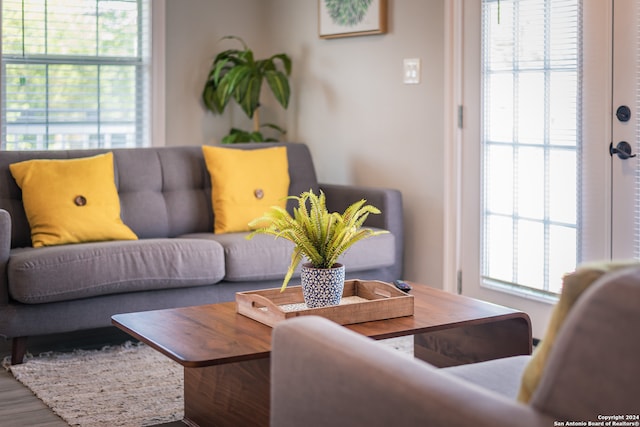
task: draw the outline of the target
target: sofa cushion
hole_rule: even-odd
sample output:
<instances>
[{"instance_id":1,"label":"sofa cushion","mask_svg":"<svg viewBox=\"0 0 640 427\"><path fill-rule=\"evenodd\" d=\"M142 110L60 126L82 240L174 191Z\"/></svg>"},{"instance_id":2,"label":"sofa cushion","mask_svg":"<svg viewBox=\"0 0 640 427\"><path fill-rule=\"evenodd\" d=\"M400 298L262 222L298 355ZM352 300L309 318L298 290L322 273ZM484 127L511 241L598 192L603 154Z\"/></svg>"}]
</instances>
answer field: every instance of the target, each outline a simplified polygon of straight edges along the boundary
<instances>
[{"instance_id":1,"label":"sofa cushion","mask_svg":"<svg viewBox=\"0 0 640 427\"><path fill-rule=\"evenodd\" d=\"M219 234L206 233L190 234L181 237L211 240L218 242L224 248L225 258L226 281L266 280L283 279L289 266L294 245L288 240L275 238L267 235L256 235L251 239L247 241L248 231L239 233ZM394 264L395 237L390 233L371 237L357 242L339 258L339 262L343 263L348 274L355 272L387 267ZM293 277L299 277L301 271L299 267Z\"/></svg>"},{"instance_id":2,"label":"sofa cushion","mask_svg":"<svg viewBox=\"0 0 640 427\"><path fill-rule=\"evenodd\" d=\"M505 396L511 400L515 400L520 386L520 380L527 364L530 360L530 355L509 357L482 362L443 368L441 370L462 379Z\"/></svg>"},{"instance_id":3,"label":"sofa cushion","mask_svg":"<svg viewBox=\"0 0 640 427\"><path fill-rule=\"evenodd\" d=\"M198 286L213 284L221 280L225 274L222 246L215 241L186 239L146 239L137 241L108 242L46 247L37 249L30 248L14 249L8 265L9 291L12 298L22 303L35 304L91 297L102 295L148 290Z\"/></svg>"},{"instance_id":4,"label":"sofa cushion","mask_svg":"<svg viewBox=\"0 0 640 427\"><path fill-rule=\"evenodd\" d=\"M122 221L120 215L120 203L114 179L113 153L109 152L101 155L76 159L36 159L10 164L10 170L22 192L23 205L31 228L32 246L37 247L94 241L117 240L134 240L138 237Z\"/></svg>"},{"instance_id":5,"label":"sofa cushion","mask_svg":"<svg viewBox=\"0 0 640 427\"><path fill-rule=\"evenodd\" d=\"M212 206L214 213L214 233L225 233L251 230L247 223L260 216L272 206L279 206L285 209L290 181L288 172L287 153L286 147L276 147L252 150L241 150L219 147L203 146L203 155L211 178L212 192Z\"/></svg>"}]
</instances>

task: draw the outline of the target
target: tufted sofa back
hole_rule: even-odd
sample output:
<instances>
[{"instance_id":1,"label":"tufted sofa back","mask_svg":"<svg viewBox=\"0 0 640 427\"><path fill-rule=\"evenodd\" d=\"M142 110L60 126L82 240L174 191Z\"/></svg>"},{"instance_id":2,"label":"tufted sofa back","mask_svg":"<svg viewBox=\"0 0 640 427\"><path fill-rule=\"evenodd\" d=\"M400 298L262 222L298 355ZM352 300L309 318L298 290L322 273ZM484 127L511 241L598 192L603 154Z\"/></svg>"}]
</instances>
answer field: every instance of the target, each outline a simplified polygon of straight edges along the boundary
<instances>
[{"instance_id":1,"label":"tufted sofa back","mask_svg":"<svg viewBox=\"0 0 640 427\"><path fill-rule=\"evenodd\" d=\"M120 199L122 220L141 238L173 237L188 233L209 232L213 231L213 213L211 203L211 184L200 146L173 146L163 147L50 151L0 151L0 209L8 210L12 219L12 247L31 247L30 228L23 208L21 191L10 173L9 164L32 159L66 159L92 156L110 151L114 153L114 165L116 184ZM283 145L287 147L290 180L289 195L297 195L306 190L319 188L308 146L298 143L252 143L229 146L234 149L257 149Z\"/></svg>"}]
</instances>

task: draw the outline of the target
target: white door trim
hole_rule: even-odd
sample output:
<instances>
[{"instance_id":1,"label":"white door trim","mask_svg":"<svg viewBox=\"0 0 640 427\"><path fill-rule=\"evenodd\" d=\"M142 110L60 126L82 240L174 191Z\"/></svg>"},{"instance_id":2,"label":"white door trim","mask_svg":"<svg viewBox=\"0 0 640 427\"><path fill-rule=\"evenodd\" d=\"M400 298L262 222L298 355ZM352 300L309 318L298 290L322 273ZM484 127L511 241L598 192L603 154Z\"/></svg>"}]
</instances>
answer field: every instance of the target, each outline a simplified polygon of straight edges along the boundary
<instances>
[{"instance_id":1,"label":"white door trim","mask_svg":"<svg viewBox=\"0 0 640 427\"><path fill-rule=\"evenodd\" d=\"M457 293L458 272L460 271L460 240L461 218L460 213L461 199L461 131L459 120L464 118L459 115L464 113L462 76L463 64L463 36L464 0L445 0L445 97L444 101L445 113L444 164L444 209L443 258L443 289L450 292Z\"/></svg>"}]
</instances>

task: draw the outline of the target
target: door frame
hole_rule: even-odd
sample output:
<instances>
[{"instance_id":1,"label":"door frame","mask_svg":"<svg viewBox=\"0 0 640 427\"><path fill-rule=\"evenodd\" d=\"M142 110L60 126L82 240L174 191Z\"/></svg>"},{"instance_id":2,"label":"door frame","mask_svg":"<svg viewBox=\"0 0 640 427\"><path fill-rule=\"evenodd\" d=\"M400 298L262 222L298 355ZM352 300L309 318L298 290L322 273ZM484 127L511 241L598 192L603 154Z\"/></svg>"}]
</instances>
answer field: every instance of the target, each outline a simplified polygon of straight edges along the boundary
<instances>
[{"instance_id":1,"label":"door frame","mask_svg":"<svg viewBox=\"0 0 640 427\"><path fill-rule=\"evenodd\" d=\"M443 252L443 290L454 293L461 293L458 287L460 266L460 242L461 216L459 215L461 202L461 175L462 132L464 115L463 102L463 38L464 0L445 0L445 97L444 101L445 115L444 144L444 211Z\"/></svg>"}]
</instances>

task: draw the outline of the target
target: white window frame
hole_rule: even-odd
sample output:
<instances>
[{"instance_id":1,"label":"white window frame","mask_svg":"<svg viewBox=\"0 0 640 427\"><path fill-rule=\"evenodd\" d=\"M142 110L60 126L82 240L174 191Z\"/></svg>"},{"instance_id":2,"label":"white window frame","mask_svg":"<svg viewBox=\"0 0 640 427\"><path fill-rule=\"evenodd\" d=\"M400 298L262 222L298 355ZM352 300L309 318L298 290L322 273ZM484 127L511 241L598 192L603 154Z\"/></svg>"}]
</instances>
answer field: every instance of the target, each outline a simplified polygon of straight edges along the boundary
<instances>
[{"instance_id":1,"label":"white window frame","mask_svg":"<svg viewBox=\"0 0 640 427\"><path fill-rule=\"evenodd\" d=\"M151 36L151 45L149 50L151 54L150 71L150 86L149 95L146 101L146 109L149 115L148 125L149 143L150 146L165 146L166 142L165 138L166 132L165 124L166 110L165 106L166 101L165 68L166 36L166 0L149 0L149 5L151 17L151 26L150 30ZM2 121L3 117L0 114L0 128L3 124ZM0 6L0 22L2 19L2 9ZM2 46L0 43L0 57L2 54Z\"/></svg>"}]
</instances>

